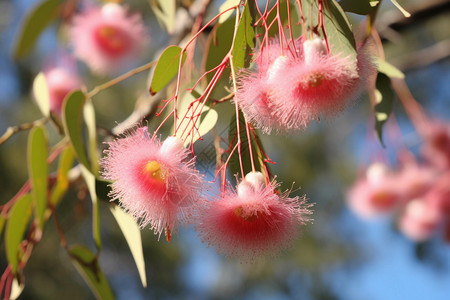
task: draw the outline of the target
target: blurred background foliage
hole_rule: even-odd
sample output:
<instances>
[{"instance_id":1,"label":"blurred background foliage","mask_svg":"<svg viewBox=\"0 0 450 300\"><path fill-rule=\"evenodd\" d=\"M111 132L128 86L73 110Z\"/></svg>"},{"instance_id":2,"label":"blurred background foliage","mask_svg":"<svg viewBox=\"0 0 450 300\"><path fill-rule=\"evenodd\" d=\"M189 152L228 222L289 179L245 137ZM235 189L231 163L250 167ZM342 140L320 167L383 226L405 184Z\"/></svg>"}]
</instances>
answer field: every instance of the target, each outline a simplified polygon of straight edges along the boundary
<instances>
[{"instance_id":1,"label":"blurred background foliage","mask_svg":"<svg viewBox=\"0 0 450 300\"><path fill-rule=\"evenodd\" d=\"M261 136L269 156L278 163L271 168L284 189L290 189L293 181L296 195L306 195L314 207L314 222L306 226L302 235L289 250L273 259L261 260L254 264L244 264L221 257L201 243L191 228L184 229L169 243L157 239L149 229L142 230L148 285L146 289L142 288L136 268L128 247L105 202L100 205L103 246L99 261L118 299L413 299L446 299L450 293L449 245L437 238L425 244L417 245L398 234L390 219L367 223L358 219L345 207L345 192L363 166L369 164L375 152L395 157L395 143L387 135L385 150L372 133L373 122L368 98L364 94L357 105L338 118L315 125L307 131L285 136L277 135ZM413 94L432 116L450 120L450 1L437 1L404 0L399 2L412 13L411 21L407 19L388 1L384 1L376 22L386 53L386 59L405 72L407 82ZM10 126L32 121L42 117L30 94L33 77L41 70L43 58L56 54L58 33L54 23L41 37L35 50L23 60L14 61L10 54L21 20L34 1L22 0L1 0L0 8L0 133ZM48 221L42 241L38 243L25 269L26 287L20 299L90 299L94 297L71 263L67 254L61 247L54 222ZM147 75L140 74L99 94L95 100L98 124L106 128L111 128L132 113L137 99L147 94ZM0 200L3 205L17 192L29 176L25 165L27 132L16 135L0 147ZM91 235L90 203L82 192L72 188L56 210L68 244L78 242L94 247ZM151 44L142 64L155 58L160 47L171 39L157 23L147 1L127 1L132 10L141 11L151 31ZM394 103L394 113L407 143L413 151L420 141L399 103ZM89 88L108 80L90 75L86 68L80 65L80 70ZM207 14L211 18L217 11L221 1L212 3ZM6 267L3 243L0 249L0 266L2 270ZM361 18L350 13L351 20L356 24ZM50 136L59 136L50 125ZM218 132L225 128L228 124L218 124ZM201 37L198 43L206 43L206 37ZM205 137L204 145L212 140Z\"/></svg>"}]
</instances>

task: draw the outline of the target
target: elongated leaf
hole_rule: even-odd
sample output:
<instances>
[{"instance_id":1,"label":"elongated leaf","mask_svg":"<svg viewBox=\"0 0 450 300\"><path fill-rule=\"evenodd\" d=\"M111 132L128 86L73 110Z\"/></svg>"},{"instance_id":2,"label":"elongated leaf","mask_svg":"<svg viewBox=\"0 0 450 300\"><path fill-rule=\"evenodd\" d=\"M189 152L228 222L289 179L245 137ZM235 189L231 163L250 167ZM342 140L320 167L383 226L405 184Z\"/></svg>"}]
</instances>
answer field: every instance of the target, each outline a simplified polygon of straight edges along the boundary
<instances>
[{"instance_id":1,"label":"elongated leaf","mask_svg":"<svg viewBox=\"0 0 450 300\"><path fill-rule=\"evenodd\" d=\"M115 205L111 206L111 211L117 222L127 242L130 249L138 270L142 284L145 288L147 286L147 282L145 268L145 262L143 252L141 234L139 226L133 217L126 213L122 209Z\"/></svg>"},{"instance_id":2,"label":"elongated leaf","mask_svg":"<svg viewBox=\"0 0 450 300\"><path fill-rule=\"evenodd\" d=\"M15 47L13 51L14 57L17 59L27 55L34 46L37 40L40 35L49 24L55 17L60 4L58 0L47 0L39 3L34 7L30 11L26 17L21 27L21 33L17 36L18 38Z\"/></svg>"},{"instance_id":3,"label":"elongated leaf","mask_svg":"<svg viewBox=\"0 0 450 300\"><path fill-rule=\"evenodd\" d=\"M91 168L90 169L92 173L96 176L98 175L99 167L98 161L97 146L96 120L95 115L95 110L92 102L89 98L85 103L84 110L84 117L87 129L88 137L88 150L90 161Z\"/></svg>"},{"instance_id":4,"label":"elongated leaf","mask_svg":"<svg viewBox=\"0 0 450 300\"><path fill-rule=\"evenodd\" d=\"M66 192L68 188L69 184L68 177L68 173L73 164L74 160L74 151L72 147L66 147L60 155L59 162L56 185L54 187L51 194L51 202L53 206L56 206L60 201Z\"/></svg>"},{"instance_id":5,"label":"elongated leaf","mask_svg":"<svg viewBox=\"0 0 450 300\"><path fill-rule=\"evenodd\" d=\"M240 0L227 0L223 2L219 9L220 14L221 13L233 7L233 6L237 6L242 1ZM235 10L229 10L229 11L223 14L219 17L218 23L223 23L232 15Z\"/></svg>"},{"instance_id":6,"label":"elongated leaf","mask_svg":"<svg viewBox=\"0 0 450 300\"><path fill-rule=\"evenodd\" d=\"M150 5L157 18L158 22L171 34L173 33L175 25L176 7L176 0L149 0Z\"/></svg>"},{"instance_id":7,"label":"elongated leaf","mask_svg":"<svg viewBox=\"0 0 450 300\"><path fill-rule=\"evenodd\" d=\"M47 207L47 188L48 184L47 180L48 172L48 166L47 162L48 152L48 141L47 134L44 127L35 127L30 131L28 142L28 170L31 181L32 189L31 193L33 198L35 209L35 215L38 220L39 228L43 230L44 222L44 214Z\"/></svg>"},{"instance_id":8,"label":"elongated leaf","mask_svg":"<svg viewBox=\"0 0 450 300\"><path fill-rule=\"evenodd\" d=\"M390 78L395 78L404 79L405 77L404 73L403 73L398 69L394 66L382 59L378 57L374 57L375 63L377 66L378 71L384 74Z\"/></svg>"},{"instance_id":9,"label":"elongated leaf","mask_svg":"<svg viewBox=\"0 0 450 300\"><path fill-rule=\"evenodd\" d=\"M4 227L6 220L6 218L2 215L0 215L0 237L3 232Z\"/></svg>"},{"instance_id":10,"label":"elongated leaf","mask_svg":"<svg viewBox=\"0 0 450 300\"><path fill-rule=\"evenodd\" d=\"M50 103L48 87L46 79L44 73L40 72L36 77L33 83L33 93L36 100L36 102L41 112L45 117L49 117L50 115Z\"/></svg>"},{"instance_id":11,"label":"elongated leaf","mask_svg":"<svg viewBox=\"0 0 450 300\"><path fill-rule=\"evenodd\" d=\"M114 296L107 280L101 269L96 256L88 249L86 247L79 245L69 247L68 252L73 263L76 268L93 292L97 299L102 300L113 300Z\"/></svg>"},{"instance_id":12,"label":"elongated leaf","mask_svg":"<svg viewBox=\"0 0 450 300\"><path fill-rule=\"evenodd\" d=\"M26 194L26 195L18 199L16 203L13 206L10 212L9 211L8 221L6 225L5 234L6 256L11 267L11 271L15 274L17 274L18 267L19 261L19 256L21 252L20 248L20 244L23 238L26 228L31 216L32 206L32 198L30 194Z\"/></svg>"},{"instance_id":13,"label":"elongated leaf","mask_svg":"<svg viewBox=\"0 0 450 300\"><path fill-rule=\"evenodd\" d=\"M386 122L392 111L393 103L395 99L395 94L392 89L390 79L386 75L382 73L378 73L376 83L377 91L377 102L375 106L375 130L379 139L384 147L383 137L382 132L383 126Z\"/></svg>"},{"instance_id":14,"label":"elongated leaf","mask_svg":"<svg viewBox=\"0 0 450 300\"><path fill-rule=\"evenodd\" d=\"M339 0L339 4L343 9L345 11L350 12L362 15L366 15L370 13L374 7L376 7L382 1L380 0L341 0L340 2Z\"/></svg>"},{"instance_id":15,"label":"elongated leaf","mask_svg":"<svg viewBox=\"0 0 450 300\"><path fill-rule=\"evenodd\" d=\"M343 57L350 57L356 60L355 42L351 26L345 13L335 0L324 0L323 3L324 26L331 49L330 49L333 54ZM302 0L304 16L309 29L318 25L318 1L314 0ZM319 27L319 32L322 36L322 31Z\"/></svg>"},{"instance_id":16,"label":"elongated leaf","mask_svg":"<svg viewBox=\"0 0 450 300\"><path fill-rule=\"evenodd\" d=\"M83 138L83 109L85 102L85 95L80 91L74 91L66 97L63 107L63 123L65 132L69 138L72 146L76 155L78 160L89 170L91 169L86 152L85 144Z\"/></svg>"},{"instance_id":17,"label":"elongated leaf","mask_svg":"<svg viewBox=\"0 0 450 300\"><path fill-rule=\"evenodd\" d=\"M10 300L14 300L18 298L21 294L25 286L25 285L23 282L19 283L17 279L18 278L14 278L12 282L11 289Z\"/></svg>"},{"instance_id":18,"label":"elongated leaf","mask_svg":"<svg viewBox=\"0 0 450 300\"><path fill-rule=\"evenodd\" d=\"M236 31L234 42L232 50L232 59L233 65L235 72L241 68L248 67L251 60L250 54L252 50L255 46L255 29L253 25L255 21L254 17L256 9L255 2L251 1L247 1L241 16L238 27Z\"/></svg>"},{"instance_id":19,"label":"elongated leaf","mask_svg":"<svg viewBox=\"0 0 450 300\"><path fill-rule=\"evenodd\" d=\"M153 95L163 89L172 79L178 72L181 53L181 48L177 46L168 46L163 52L158 60L157 64L155 68L153 76L150 87L150 93ZM181 64L183 64L186 58L186 53L183 53L182 61Z\"/></svg>"},{"instance_id":20,"label":"elongated leaf","mask_svg":"<svg viewBox=\"0 0 450 300\"><path fill-rule=\"evenodd\" d=\"M87 185L93 206L92 211L93 233L94 240L98 249L101 249L101 245L100 224L99 214L98 201L98 197L96 191L96 179L94 175L88 170L83 166L81 166L81 171Z\"/></svg>"}]
</instances>

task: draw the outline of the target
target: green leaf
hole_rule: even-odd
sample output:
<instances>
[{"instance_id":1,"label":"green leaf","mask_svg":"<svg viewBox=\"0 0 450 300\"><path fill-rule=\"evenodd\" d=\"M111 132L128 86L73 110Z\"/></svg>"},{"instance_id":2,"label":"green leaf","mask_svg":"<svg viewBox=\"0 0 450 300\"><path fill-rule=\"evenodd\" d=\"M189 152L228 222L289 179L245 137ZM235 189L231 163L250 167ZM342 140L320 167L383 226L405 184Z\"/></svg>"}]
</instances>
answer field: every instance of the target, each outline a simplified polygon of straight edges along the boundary
<instances>
[{"instance_id":1,"label":"green leaf","mask_svg":"<svg viewBox=\"0 0 450 300\"><path fill-rule=\"evenodd\" d=\"M32 198L30 194L26 194L20 198L16 202L11 209L8 216L8 221L5 230L5 234L6 256L11 267L11 271L15 274L17 274L18 267L19 261L19 256L21 253L20 244L23 239L24 234L28 223L31 216L32 207Z\"/></svg>"},{"instance_id":2,"label":"green leaf","mask_svg":"<svg viewBox=\"0 0 450 300\"><path fill-rule=\"evenodd\" d=\"M58 0L47 0L39 3L33 7L25 18L22 26L21 27L21 32L16 36L18 37L13 52L15 59L19 59L28 54L35 44L37 40L40 35L49 24L55 17L60 4Z\"/></svg>"},{"instance_id":3,"label":"green leaf","mask_svg":"<svg viewBox=\"0 0 450 300\"><path fill-rule=\"evenodd\" d=\"M240 127L241 151L243 167L245 175L253 170L252 169L250 154L250 149L245 126L245 120L243 115L240 111L239 117ZM256 130L253 130L254 134L256 138L257 142L256 142L254 137L250 133L252 150L255 166L255 170L260 172L265 173L264 162L264 158L258 146L258 143L262 148L262 144ZM240 173L242 177L239 159L239 153L237 148L234 153L229 162L228 169L230 173L230 179L234 181L235 177L233 176ZM238 141L236 118L236 115L234 114L231 120L229 128L229 141L231 145L230 149L234 148Z\"/></svg>"},{"instance_id":4,"label":"green leaf","mask_svg":"<svg viewBox=\"0 0 450 300\"><path fill-rule=\"evenodd\" d=\"M299 15L297 11L297 7L295 1L290 1L289 5L290 5L291 25L294 37L302 35L302 28L301 21ZM282 23L283 27L287 27L289 25L287 5L287 0L281 0L280 12L280 16ZM277 16L277 10L275 9L268 14L266 21L266 24L271 24ZM269 30L268 37L275 37L279 35L279 30L278 26L272 26ZM256 30L257 34L265 34L265 27L257 25Z\"/></svg>"},{"instance_id":5,"label":"green leaf","mask_svg":"<svg viewBox=\"0 0 450 300\"><path fill-rule=\"evenodd\" d=\"M84 105L84 119L86 124L88 136L88 149L91 166L90 171L96 176L98 175L99 169L97 149L97 140L96 125L95 110L92 102L89 98Z\"/></svg>"},{"instance_id":6,"label":"green leaf","mask_svg":"<svg viewBox=\"0 0 450 300\"><path fill-rule=\"evenodd\" d=\"M2 234L6 220L5 216L4 216L0 214L0 235Z\"/></svg>"},{"instance_id":7,"label":"green leaf","mask_svg":"<svg viewBox=\"0 0 450 300\"><path fill-rule=\"evenodd\" d=\"M378 73L376 84L376 104L374 108L375 112L375 130L378 137L384 147L382 131L383 126L386 122L392 111L393 103L395 99L395 94L392 89L390 79L386 75L382 73Z\"/></svg>"},{"instance_id":8,"label":"green leaf","mask_svg":"<svg viewBox=\"0 0 450 300\"><path fill-rule=\"evenodd\" d=\"M65 194L67 190L69 185L68 174L69 171L73 165L75 155L72 147L66 147L60 155L57 176L56 184L52 190L51 197L51 204L55 207L60 201Z\"/></svg>"},{"instance_id":9,"label":"green leaf","mask_svg":"<svg viewBox=\"0 0 450 300\"><path fill-rule=\"evenodd\" d=\"M11 287L10 300L14 300L18 298L21 294L25 286L24 282L18 282L17 278L13 278L13 279Z\"/></svg>"},{"instance_id":10,"label":"green leaf","mask_svg":"<svg viewBox=\"0 0 450 300\"><path fill-rule=\"evenodd\" d=\"M48 141L47 134L44 127L35 127L30 132L28 140L28 170L32 188L31 193L33 198L35 209L35 213L40 229L43 229L44 223L44 214L47 207L48 166L47 162L48 152Z\"/></svg>"},{"instance_id":11,"label":"green leaf","mask_svg":"<svg viewBox=\"0 0 450 300\"><path fill-rule=\"evenodd\" d=\"M36 77L33 83L33 93L36 100L36 102L41 112L45 117L49 117L50 115L50 103L48 87L46 79L44 73L40 72Z\"/></svg>"},{"instance_id":12,"label":"green leaf","mask_svg":"<svg viewBox=\"0 0 450 300\"><path fill-rule=\"evenodd\" d=\"M176 5L176 0L149 0L149 3L157 19L161 26L165 27L169 34L173 33L175 27Z\"/></svg>"},{"instance_id":13,"label":"green leaf","mask_svg":"<svg viewBox=\"0 0 450 300\"><path fill-rule=\"evenodd\" d=\"M350 23L345 13L335 0L324 0L323 5L324 25L325 29L332 53L339 56L344 57L350 56L356 62L356 53L355 42ZM303 10L306 23L309 29L311 25L314 27L318 25L318 1L312 0L302 0ZM319 32L322 36L322 31L319 27Z\"/></svg>"},{"instance_id":14,"label":"green leaf","mask_svg":"<svg viewBox=\"0 0 450 300\"><path fill-rule=\"evenodd\" d=\"M391 78L395 78L404 79L405 77L404 73L403 73L398 69L394 66L382 59L378 57L373 57L378 70L380 72Z\"/></svg>"},{"instance_id":15,"label":"green leaf","mask_svg":"<svg viewBox=\"0 0 450 300\"><path fill-rule=\"evenodd\" d=\"M163 52L158 60L157 64L155 68L153 76L150 87L150 93L153 95L163 89L172 79L178 72L179 69L180 57L182 49L177 46L168 46ZM184 51L181 63L182 66L186 58L186 54Z\"/></svg>"},{"instance_id":16,"label":"green leaf","mask_svg":"<svg viewBox=\"0 0 450 300\"><path fill-rule=\"evenodd\" d=\"M91 167L87 156L84 142L83 137L83 109L85 102L85 95L80 91L75 91L66 96L64 101L63 110L63 124L65 132L69 138L77 158L89 171Z\"/></svg>"},{"instance_id":17,"label":"green leaf","mask_svg":"<svg viewBox=\"0 0 450 300\"><path fill-rule=\"evenodd\" d=\"M127 242L130 249L138 270L143 287L147 287L147 281L146 277L145 264L142 245L141 234L139 226L133 217L126 213L122 209L115 205L111 206L111 211L117 222Z\"/></svg>"},{"instance_id":18,"label":"green leaf","mask_svg":"<svg viewBox=\"0 0 450 300\"><path fill-rule=\"evenodd\" d=\"M97 249L101 249L101 244L100 225L99 212L98 201L98 197L96 191L96 179L94 175L88 170L83 166L81 166L81 171L87 185L93 206L92 211L93 233L94 240L96 244Z\"/></svg>"},{"instance_id":19,"label":"green leaf","mask_svg":"<svg viewBox=\"0 0 450 300\"><path fill-rule=\"evenodd\" d=\"M106 300L110 299L113 300L114 296L106 278L101 269L97 258L90 250L83 246L79 245L76 245L69 248L68 252L73 264L86 282L87 283L97 299Z\"/></svg>"},{"instance_id":20,"label":"green leaf","mask_svg":"<svg viewBox=\"0 0 450 300\"><path fill-rule=\"evenodd\" d=\"M379 5L379 4L381 0L342 0L338 2L341 7L342 7L344 11L350 12L362 15L366 15L370 13L375 6Z\"/></svg>"},{"instance_id":21,"label":"green leaf","mask_svg":"<svg viewBox=\"0 0 450 300\"><path fill-rule=\"evenodd\" d=\"M226 1L222 3L222 4L219 8L219 12L221 13L233 7L233 6L237 6L242 1L240 0L226 0ZM219 17L218 23L223 23L236 11L234 10L229 10L229 11L223 14Z\"/></svg>"},{"instance_id":22,"label":"green leaf","mask_svg":"<svg viewBox=\"0 0 450 300\"><path fill-rule=\"evenodd\" d=\"M239 24L236 30L234 41L232 48L232 61L233 67L235 72L242 68L248 67L251 60L251 56L249 55L255 46L255 29L253 25L255 21L254 17L256 8L254 1L247 1L243 11L240 18Z\"/></svg>"}]
</instances>

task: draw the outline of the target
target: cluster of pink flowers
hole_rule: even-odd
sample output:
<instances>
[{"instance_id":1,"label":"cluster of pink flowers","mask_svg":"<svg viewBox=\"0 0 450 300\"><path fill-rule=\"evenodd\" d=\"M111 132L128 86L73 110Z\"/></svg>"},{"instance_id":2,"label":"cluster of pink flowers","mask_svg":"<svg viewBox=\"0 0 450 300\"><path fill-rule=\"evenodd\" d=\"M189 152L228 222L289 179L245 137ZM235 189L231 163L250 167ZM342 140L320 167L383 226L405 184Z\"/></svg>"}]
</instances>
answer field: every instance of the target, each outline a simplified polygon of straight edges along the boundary
<instances>
[{"instance_id":1,"label":"cluster of pink flowers","mask_svg":"<svg viewBox=\"0 0 450 300\"><path fill-rule=\"evenodd\" d=\"M114 73L122 69L141 55L148 40L148 33L139 14L129 15L126 7L113 3L106 3L101 8L87 2L83 2L87 7L78 14L74 15L69 29L70 35L70 41L73 48L74 56L87 64L94 73L102 75ZM81 87L82 83L73 64L69 65L64 63L49 68L45 66L44 71L49 91L50 109L55 116L60 116L63 100L68 93ZM56 60L75 60L66 54L57 56Z\"/></svg>"},{"instance_id":2,"label":"cluster of pink flowers","mask_svg":"<svg viewBox=\"0 0 450 300\"><path fill-rule=\"evenodd\" d=\"M275 253L281 249L285 249L298 234L299 228L307 219L309 211L301 198L289 198L287 192L279 194L276 190L277 186L275 182L266 183L266 178L260 172L250 173L238 184L237 193L232 190L226 191L216 200L208 201L205 189L208 185L203 177L195 168L194 158L189 158L189 152L177 137L169 137L161 143L157 138L149 136L145 126L127 134L124 138L110 142L106 157L101 162L104 178L113 181L111 196L113 200L118 200L121 206L139 221L142 227L149 225L159 236L165 230L168 241L179 225L193 224L203 240L209 245L217 247L218 252L245 260L251 260L256 256Z\"/></svg>"},{"instance_id":3,"label":"cluster of pink flowers","mask_svg":"<svg viewBox=\"0 0 450 300\"><path fill-rule=\"evenodd\" d=\"M102 7L90 6L86 8L83 12L74 17L70 29L70 34L75 56L87 64L95 73L102 74L108 74L120 70L130 62L141 55L142 51L148 40L148 33L139 14L129 15L126 7L113 3L106 3Z\"/></svg>"},{"instance_id":4,"label":"cluster of pink flowers","mask_svg":"<svg viewBox=\"0 0 450 300\"><path fill-rule=\"evenodd\" d=\"M421 151L426 162L420 164L413 158L406 159L399 170L395 171L382 164L377 163L370 166L364 177L357 180L348 193L348 204L355 213L364 218L369 219L384 214L398 214L398 229L413 241L424 241L428 239L441 229L445 230L446 237L450 237L450 126L438 123L428 123L426 127L424 144Z\"/></svg>"},{"instance_id":5,"label":"cluster of pink flowers","mask_svg":"<svg viewBox=\"0 0 450 300\"><path fill-rule=\"evenodd\" d=\"M334 116L351 104L365 83L367 79L375 70L364 47L360 47L356 59L331 54L327 49L325 41L317 37L311 40L300 37L294 44L283 49L276 41L272 41L268 47L263 47L255 54L256 72L246 71L241 72L239 84L235 99L248 119L252 121L266 132L273 130L286 131L293 129L305 129L312 120L319 120L320 116Z\"/></svg>"}]
</instances>

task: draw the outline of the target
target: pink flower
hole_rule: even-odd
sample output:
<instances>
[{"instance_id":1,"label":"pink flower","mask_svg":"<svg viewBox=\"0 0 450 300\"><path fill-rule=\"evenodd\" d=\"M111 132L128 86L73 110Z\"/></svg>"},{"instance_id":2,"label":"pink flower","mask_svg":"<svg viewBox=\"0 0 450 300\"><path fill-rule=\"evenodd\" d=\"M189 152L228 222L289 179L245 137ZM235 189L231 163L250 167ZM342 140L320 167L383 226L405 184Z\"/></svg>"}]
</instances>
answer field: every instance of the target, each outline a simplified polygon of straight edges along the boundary
<instances>
[{"instance_id":1,"label":"pink flower","mask_svg":"<svg viewBox=\"0 0 450 300\"><path fill-rule=\"evenodd\" d=\"M245 70L241 71L238 78L238 87L236 93L235 100L249 121L253 123L267 133L274 129L280 131L286 131L284 124L280 124L280 118L275 113L278 108L274 105L273 90L277 87L271 84L277 77L285 75L285 69L295 58L294 53L300 54L293 49L289 48L282 49L286 55L281 56L281 48L278 40L272 40L267 47L262 47L255 55L255 62L257 66L256 72ZM302 38L295 43L297 47L301 46Z\"/></svg>"},{"instance_id":2,"label":"pink flower","mask_svg":"<svg viewBox=\"0 0 450 300\"><path fill-rule=\"evenodd\" d=\"M300 231L300 226L308 220L307 215L311 213L304 204L304 199L299 197L289 198L287 192L278 195L275 190L278 185L274 183L266 184L264 177L260 172L246 174L246 178L237 187L237 193L231 190L226 192L220 199L209 203L200 211L198 223L195 227L203 241L210 246L215 246L218 252L230 257L237 257L244 261L252 261L255 257L265 254L274 254L281 249L287 248Z\"/></svg>"},{"instance_id":3,"label":"pink flower","mask_svg":"<svg viewBox=\"0 0 450 300\"><path fill-rule=\"evenodd\" d=\"M59 117L61 115L61 111L64 98L68 94L72 91L80 88L81 84L81 80L76 73L64 68L60 67L54 67L43 72L46 78L49 93L50 107L50 111Z\"/></svg>"},{"instance_id":4,"label":"pink flower","mask_svg":"<svg viewBox=\"0 0 450 300\"><path fill-rule=\"evenodd\" d=\"M422 150L424 157L431 163L438 168L442 170L450 170L450 125L442 123L436 122L427 123L424 129L424 144Z\"/></svg>"},{"instance_id":5,"label":"pink flower","mask_svg":"<svg viewBox=\"0 0 450 300\"><path fill-rule=\"evenodd\" d=\"M359 216L363 218L368 219L378 216L378 215L392 212L396 209L402 200L400 192L392 176L384 165L374 164L368 169L366 178L359 179L349 190L347 200L350 208Z\"/></svg>"},{"instance_id":6,"label":"pink flower","mask_svg":"<svg viewBox=\"0 0 450 300\"><path fill-rule=\"evenodd\" d=\"M179 223L185 224L189 222L193 209L201 203L200 193L204 187L203 179L194 168L194 159L188 159L188 151L183 146L180 140L174 137L169 137L161 144L156 138L150 139L146 127L142 127L125 137L109 143L109 149L105 152L109 155L100 162L104 169L103 174L106 179L113 180L111 196L113 200L119 200L121 206L137 219L139 219L141 227L149 225L159 236L164 229L168 239Z\"/></svg>"},{"instance_id":7,"label":"pink flower","mask_svg":"<svg viewBox=\"0 0 450 300\"><path fill-rule=\"evenodd\" d=\"M81 60L85 62L93 71L99 74L105 74L119 71L129 63L139 56L148 40L148 35L140 16L136 14L128 16L126 8L114 3L106 3L101 8L90 6L84 12L74 17L73 22L70 29L70 33L75 55Z\"/></svg>"},{"instance_id":8,"label":"pink flower","mask_svg":"<svg viewBox=\"0 0 450 300\"><path fill-rule=\"evenodd\" d=\"M407 204L404 212L399 221L399 229L409 238L415 241L424 241L430 238L436 231L442 220L442 213L437 206L426 200L416 199Z\"/></svg>"},{"instance_id":9,"label":"pink flower","mask_svg":"<svg viewBox=\"0 0 450 300\"><path fill-rule=\"evenodd\" d=\"M435 170L427 166L420 165L415 161L407 161L399 172L394 179L398 187L403 199L407 201L417 198L421 197L428 192L434 183L436 179L437 175Z\"/></svg>"},{"instance_id":10,"label":"pink flower","mask_svg":"<svg viewBox=\"0 0 450 300\"><path fill-rule=\"evenodd\" d=\"M287 131L293 129L304 129L312 120L319 120L320 116L334 116L352 104L368 77L376 71L370 60L365 47L360 47L357 52L357 58L342 57L328 53L325 42L319 38L307 41L302 37L295 42L295 48L291 45L282 51L278 43L273 42L255 54L256 58L257 72L243 71L240 75L235 100L249 120L266 132L270 132L273 128L279 131Z\"/></svg>"},{"instance_id":11,"label":"pink flower","mask_svg":"<svg viewBox=\"0 0 450 300\"><path fill-rule=\"evenodd\" d=\"M363 85L366 78L371 71L366 69L373 69L372 65L367 66L365 50L359 49L357 60L350 57L342 57L328 53L324 41L316 38L312 40L304 40L302 57L291 64L284 72L284 76L279 76L271 83L277 87L272 95L277 108L276 115L280 118L280 122L285 125L287 129L298 129L305 128L312 120L319 120L320 116L335 116L352 104L358 92Z\"/></svg>"}]
</instances>

